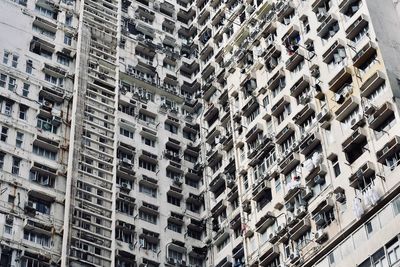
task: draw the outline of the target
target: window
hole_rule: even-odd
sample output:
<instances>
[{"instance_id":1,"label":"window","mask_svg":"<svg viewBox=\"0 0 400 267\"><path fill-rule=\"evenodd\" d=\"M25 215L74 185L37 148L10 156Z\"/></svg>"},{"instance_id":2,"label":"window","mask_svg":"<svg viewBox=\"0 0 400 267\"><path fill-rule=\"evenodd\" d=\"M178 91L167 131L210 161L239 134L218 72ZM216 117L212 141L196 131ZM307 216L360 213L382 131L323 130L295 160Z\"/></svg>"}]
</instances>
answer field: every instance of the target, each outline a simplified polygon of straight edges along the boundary
<instances>
[{"instance_id":1,"label":"window","mask_svg":"<svg viewBox=\"0 0 400 267\"><path fill-rule=\"evenodd\" d=\"M57 127L51 123L51 119L49 118L38 117L37 120L37 127L45 131L51 132L53 133L57 133Z\"/></svg>"},{"instance_id":2,"label":"window","mask_svg":"<svg viewBox=\"0 0 400 267\"><path fill-rule=\"evenodd\" d=\"M11 77L9 77L8 88L8 90L12 91L16 91L15 90L17 86L16 83L16 79Z\"/></svg>"},{"instance_id":3,"label":"window","mask_svg":"<svg viewBox=\"0 0 400 267\"><path fill-rule=\"evenodd\" d=\"M32 74L33 66L32 60L27 60L26 63L26 73L31 74Z\"/></svg>"},{"instance_id":4,"label":"window","mask_svg":"<svg viewBox=\"0 0 400 267\"><path fill-rule=\"evenodd\" d=\"M14 105L10 102L8 102L6 101L4 106L3 113L3 114L7 116L11 116L12 112L12 105Z\"/></svg>"},{"instance_id":5,"label":"window","mask_svg":"<svg viewBox=\"0 0 400 267\"><path fill-rule=\"evenodd\" d=\"M372 255L372 262L374 267L384 267L388 266L388 265L384 249L382 248L380 249Z\"/></svg>"},{"instance_id":6,"label":"window","mask_svg":"<svg viewBox=\"0 0 400 267\"><path fill-rule=\"evenodd\" d=\"M157 189L155 188L149 187L145 185L141 184L139 186L139 192L143 193L147 195L155 198L157 194Z\"/></svg>"},{"instance_id":7,"label":"window","mask_svg":"<svg viewBox=\"0 0 400 267\"><path fill-rule=\"evenodd\" d=\"M35 23L32 27L32 29L33 31L45 36L49 38L54 39L56 35L57 34L53 31L48 30L42 27L43 26L35 25Z\"/></svg>"},{"instance_id":8,"label":"window","mask_svg":"<svg viewBox=\"0 0 400 267\"><path fill-rule=\"evenodd\" d=\"M29 93L29 91L30 85L26 83L24 83L22 91L22 95L25 97L28 97Z\"/></svg>"},{"instance_id":9,"label":"window","mask_svg":"<svg viewBox=\"0 0 400 267\"><path fill-rule=\"evenodd\" d=\"M10 56L10 52L6 51L4 51L3 56L3 64L8 64L9 56Z\"/></svg>"},{"instance_id":10,"label":"window","mask_svg":"<svg viewBox=\"0 0 400 267\"><path fill-rule=\"evenodd\" d=\"M380 223L378 217L379 216L374 216L370 221L365 224L366 231L367 233L367 237L370 238L374 233L378 231L380 227Z\"/></svg>"},{"instance_id":11,"label":"window","mask_svg":"<svg viewBox=\"0 0 400 267\"><path fill-rule=\"evenodd\" d=\"M397 237L396 237L389 242L386 245L387 256L389 261L390 266L392 266L400 260L400 251L399 242Z\"/></svg>"},{"instance_id":12,"label":"window","mask_svg":"<svg viewBox=\"0 0 400 267\"><path fill-rule=\"evenodd\" d=\"M172 258L178 261L181 261L183 257L183 253L177 251L170 248L168 250L168 258Z\"/></svg>"},{"instance_id":13,"label":"window","mask_svg":"<svg viewBox=\"0 0 400 267\"><path fill-rule=\"evenodd\" d=\"M180 204L181 200L178 198L174 197L170 195L167 195L167 202L176 206L180 206Z\"/></svg>"},{"instance_id":14,"label":"window","mask_svg":"<svg viewBox=\"0 0 400 267\"><path fill-rule=\"evenodd\" d=\"M28 107L20 104L19 107L19 119L26 120L27 118L26 114L27 114Z\"/></svg>"},{"instance_id":15,"label":"window","mask_svg":"<svg viewBox=\"0 0 400 267\"><path fill-rule=\"evenodd\" d=\"M57 154L57 152L51 151L44 148L40 147L36 145L33 145L33 153L39 156L41 156L52 160L56 160Z\"/></svg>"},{"instance_id":16,"label":"window","mask_svg":"<svg viewBox=\"0 0 400 267\"><path fill-rule=\"evenodd\" d=\"M331 162L333 170L335 177L338 177L341 173L340 166L337 156L335 156L335 158L331 160Z\"/></svg>"},{"instance_id":17,"label":"window","mask_svg":"<svg viewBox=\"0 0 400 267\"><path fill-rule=\"evenodd\" d=\"M164 125L166 130L171 132L172 133L177 134L178 130L178 127L172 124L168 123L165 122Z\"/></svg>"},{"instance_id":18,"label":"window","mask_svg":"<svg viewBox=\"0 0 400 267\"><path fill-rule=\"evenodd\" d=\"M227 246L230 241L229 235L228 237L218 244L217 245L217 251L219 252L226 246Z\"/></svg>"},{"instance_id":19,"label":"window","mask_svg":"<svg viewBox=\"0 0 400 267\"><path fill-rule=\"evenodd\" d=\"M50 214L51 204L51 203L45 201L40 199L32 198L30 197L27 205L32 208L36 210L37 212L49 215Z\"/></svg>"},{"instance_id":20,"label":"window","mask_svg":"<svg viewBox=\"0 0 400 267\"><path fill-rule=\"evenodd\" d=\"M7 80L7 75L3 74L0 74L0 87L5 88Z\"/></svg>"},{"instance_id":21,"label":"window","mask_svg":"<svg viewBox=\"0 0 400 267\"><path fill-rule=\"evenodd\" d=\"M57 58L57 62L63 65L68 66L70 65L70 58L67 57L62 55L58 55Z\"/></svg>"},{"instance_id":22,"label":"window","mask_svg":"<svg viewBox=\"0 0 400 267\"><path fill-rule=\"evenodd\" d=\"M182 232L182 225L174 223L170 221L168 221L168 223L167 228L175 232L180 233Z\"/></svg>"},{"instance_id":23,"label":"window","mask_svg":"<svg viewBox=\"0 0 400 267\"><path fill-rule=\"evenodd\" d=\"M72 24L73 17L74 16L70 15L67 14L65 18L65 25L67 26L71 26Z\"/></svg>"},{"instance_id":24,"label":"window","mask_svg":"<svg viewBox=\"0 0 400 267\"><path fill-rule=\"evenodd\" d=\"M1 152L0 153L0 169L3 169L4 163L4 161L5 153Z\"/></svg>"},{"instance_id":25,"label":"window","mask_svg":"<svg viewBox=\"0 0 400 267\"><path fill-rule=\"evenodd\" d=\"M14 203L15 201L15 196L10 194L8 196L8 203Z\"/></svg>"},{"instance_id":26,"label":"window","mask_svg":"<svg viewBox=\"0 0 400 267\"><path fill-rule=\"evenodd\" d=\"M35 11L36 11L40 14L44 16L49 18L56 19L57 15L56 14L53 10L37 5L35 7Z\"/></svg>"},{"instance_id":27,"label":"window","mask_svg":"<svg viewBox=\"0 0 400 267\"><path fill-rule=\"evenodd\" d=\"M330 71L335 71L339 68L346 64L346 54L345 49L341 47L342 48L338 48L334 53L331 60L327 63L329 72Z\"/></svg>"},{"instance_id":28,"label":"window","mask_svg":"<svg viewBox=\"0 0 400 267\"><path fill-rule=\"evenodd\" d=\"M155 140L150 139L143 136L141 136L141 140L143 144L153 147L155 147Z\"/></svg>"},{"instance_id":29,"label":"window","mask_svg":"<svg viewBox=\"0 0 400 267\"><path fill-rule=\"evenodd\" d=\"M202 235L201 231L196 231L192 229L188 229L187 235L192 238L194 239L201 240Z\"/></svg>"},{"instance_id":30,"label":"window","mask_svg":"<svg viewBox=\"0 0 400 267\"><path fill-rule=\"evenodd\" d=\"M67 34L65 34L64 37L64 44L71 46L72 44L72 36L71 36Z\"/></svg>"},{"instance_id":31,"label":"window","mask_svg":"<svg viewBox=\"0 0 400 267\"><path fill-rule=\"evenodd\" d=\"M281 189L281 181L279 176L277 176L277 178L276 176L274 180L275 182L275 192L279 192Z\"/></svg>"},{"instance_id":32,"label":"window","mask_svg":"<svg viewBox=\"0 0 400 267\"><path fill-rule=\"evenodd\" d=\"M22 147L24 134L20 132L17 132L16 139L16 147L20 148Z\"/></svg>"},{"instance_id":33,"label":"window","mask_svg":"<svg viewBox=\"0 0 400 267\"><path fill-rule=\"evenodd\" d=\"M144 210L139 210L139 217L140 219L148 222L153 224L157 224L157 215L148 213L143 211Z\"/></svg>"},{"instance_id":34,"label":"window","mask_svg":"<svg viewBox=\"0 0 400 267\"><path fill-rule=\"evenodd\" d=\"M63 87L64 79L60 77L60 78L53 76L47 73L45 73L45 79L46 81L58 86Z\"/></svg>"},{"instance_id":35,"label":"window","mask_svg":"<svg viewBox=\"0 0 400 267\"><path fill-rule=\"evenodd\" d=\"M285 106L283 111L277 115L277 123L279 124L283 122L285 118L291 114L291 108L289 103L288 102Z\"/></svg>"},{"instance_id":36,"label":"window","mask_svg":"<svg viewBox=\"0 0 400 267\"><path fill-rule=\"evenodd\" d=\"M156 164L148 162L142 159L139 159L139 167L146 169L150 171L155 172L156 170Z\"/></svg>"},{"instance_id":37,"label":"window","mask_svg":"<svg viewBox=\"0 0 400 267\"><path fill-rule=\"evenodd\" d=\"M393 202L394 215L397 216L399 213L400 215L400 197L396 198Z\"/></svg>"},{"instance_id":38,"label":"window","mask_svg":"<svg viewBox=\"0 0 400 267\"><path fill-rule=\"evenodd\" d=\"M29 177L30 181L37 183L43 186L54 187L54 181L55 181L54 177L53 177L48 174L35 171L30 171L30 173Z\"/></svg>"},{"instance_id":39,"label":"window","mask_svg":"<svg viewBox=\"0 0 400 267\"><path fill-rule=\"evenodd\" d=\"M43 246L48 247L50 246L50 237L46 235L33 232L32 231L24 230L24 239L39 244Z\"/></svg>"},{"instance_id":40,"label":"window","mask_svg":"<svg viewBox=\"0 0 400 267\"><path fill-rule=\"evenodd\" d=\"M17 55L13 55L12 60L12 67L17 68L19 56Z\"/></svg>"},{"instance_id":41,"label":"window","mask_svg":"<svg viewBox=\"0 0 400 267\"><path fill-rule=\"evenodd\" d=\"M134 132L132 132L121 127L120 128L120 134L132 139L134 138Z\"/></svg>"},{"instance_id":42,"label":"window","mask_svg":"<svg viewBox=\"0 0 400 267\"><path fill-rule=\"evenodd\" d=\"M117 199L116 204L116 210L119 212L127 214L132 216L134 212L134 205L127 201L121 199Z\"/></svg>"},{"instance_id":43,"label":"window","mask_svg":"<svg viewBox=\"0 0 400 267\"><path fill-rule=\"evenodd\" d=\"M8 128L3 126L2 126L1 130L1 134L0 139L1 141L6 142L8 135Z\"/></svg>"},{"instance_id":44,"label":"window","mask_svg":"<svg viewBox=\"0 0 400 267\"><path fill-rule=\"evenodd\" d=\"M396 121L394 113L390 114L385 120L376 127L374 127L374 132L376 139L379 139L381 137L391 129L396 123Z\"/></svg>"},{"instance_id":45,"label":"window","mask_svg":"<svg viewBox=\"0 0 400 267\"><path fill-rule=\"evenodd\" d=\"M11 235L12 233L12 225L4 225L4 233L7 234Z\"/></svg>"}]
</instances>

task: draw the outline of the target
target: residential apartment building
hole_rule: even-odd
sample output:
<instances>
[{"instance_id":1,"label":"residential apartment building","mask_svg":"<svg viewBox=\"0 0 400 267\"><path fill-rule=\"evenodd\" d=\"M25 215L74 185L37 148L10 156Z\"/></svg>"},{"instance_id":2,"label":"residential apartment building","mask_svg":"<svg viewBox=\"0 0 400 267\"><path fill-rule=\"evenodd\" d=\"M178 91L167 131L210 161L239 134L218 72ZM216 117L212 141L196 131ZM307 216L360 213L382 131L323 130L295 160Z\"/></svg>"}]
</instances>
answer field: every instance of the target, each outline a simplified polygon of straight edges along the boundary
<instances>
[{"instance_id":1,"label":"residential apartment building","mask_svg":"<svg viewBox=\"0 0 400 267\"><path fill-rule=\"evenodd\" d=\"M0 237L0 266L147 266L232 266L303 267L350 266L400 266L399 216L400 136L399 112L400 82L400 38L396 33L400 25L400 6L395 0L289 0L285 1L197 0L160 1L156 0L3 0L0 4L1 22L0 63L0 165L1 169L0 198Z\"/></svg>"}]
</instances>

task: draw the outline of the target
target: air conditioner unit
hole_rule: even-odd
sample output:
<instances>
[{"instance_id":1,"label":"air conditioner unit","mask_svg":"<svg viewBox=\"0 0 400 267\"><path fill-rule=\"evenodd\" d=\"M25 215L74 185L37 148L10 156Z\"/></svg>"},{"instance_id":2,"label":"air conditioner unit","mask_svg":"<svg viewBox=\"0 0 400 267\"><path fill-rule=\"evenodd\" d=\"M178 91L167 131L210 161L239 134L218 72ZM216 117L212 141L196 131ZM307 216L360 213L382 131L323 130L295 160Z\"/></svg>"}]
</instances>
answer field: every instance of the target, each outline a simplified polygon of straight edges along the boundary
<instances>
[{"instance_id":1,"label":"air conditioner unit","mask_svg":"<svg viewBox=\"0 0 400 267\"><path fill-rule=\"evenodd\" d=\"M319 213L315 215L314 218L314 222L315 220L316 225L320 226L324 226L326 223L325 219L323 214Z\"/></svg>"},{"instance_id":2,"label":"air conditioner unit","mask_svg":"<svg viewBox=\"0 0 400 267\"><path fill-rule=\"evenodd\" d=\"M122 188L127 189L129 187L128 183L122 183L121 186Z\"/></svg>"},{"instance_id":3,"label":"air conditioner unit","mask_svg":"<svg viewBox=\"0 0 400 267\"><path fill-rule=\"evenodd\" d=\"M327 233L325 232L321 229L319 229L314 235L315 242L316 242L320 244L324 242L327 238Z\"/></svg>"},{"instance_id":4,"label":"air conditioner unit","mask_svg":"<svg viewBox=\"0 0 400 267\"><path fill-rule=\"evenodd\" d=\"M286 224L283 223L283 224L278 225L277 232L279 235L285 234L284 233L286 230Z\"/></svg>"},{"instance_id":5,"label":"air conditioner unit","mask_svg":"<svg viewBox=\"0 0 400 267\"><path fill-rule=\"evenodd\" d=\"M336 193L335 197L336 201L340 203L344 203L346 201L346 197L344 193L340 192L338 193Z\"/></svg>"},{"instance_id":6,"label":"air conditioner unit","mask_svg":"<svg viewBox=\"0 0 400 267\"><path fill-rule=\"evenodd\" d=\"M301 206L297 208L295 213L297 217L304 217L302 216L306 215L306 210L304 206Z\"/></svg>"},{"instance_id":7,"label":"air conditioner unit","mask_svg":"<svg viewBox=\"0 0 400 267\"><path fill-rule=\"evenodd\" d=\"M295 218L295 217L292 216L288 216L287 219L287 223L289 226L293 226L297 221Z\"/></svg>"},{"instance_id":8,"label":"air conditioner unit","mask_svg":"<svg viewBox=\"0 0 400 267\"><path fill-rule=\"evenodd\" d=\"M294 210L294 204L290 202L289 202L285 204L286 209L291 212L295 211Z\"/></svg>"},{"instance_id":9,"label":"air conditioner unit","mask_svg":"<svg viewBox=\"0 0 400 267\"><path fill-rule=\"evenodd\" d=\"M279 237L278 237L276 232L271 232L269 235L269 239L268 241L273 244L274 244L278 241Z\"/></svg>"},{"instance_id":10,"label":"air conditioner unit","mask_svg":"<svg viewBox=\"0 0 400 267\"><path fill-rule=\"evenodd\" d=\"M311 188L310 187L306 187L305 190L302 191L301 194L302 199L306 201L312 198L313 194L313 192Z\"/></svg>"},{"instance_id":11,"label":"air conditioner unit","mask_svg":"<svg viewBox=\"0 0 400 267\"><path fill-rule=\"evenodd\" d=\"M295 249L289 256L290 262L292 263L296 262L299 258L300 256L298 250Z\"/></svg>"},{"instance_id":12,"label":"air conditioner unit","mask_svg":"<svg viewBox=\"0 0 400 267\"><path fill-rule=\"evenodd\" d=\"M315 68L311 70L311 76L316 77L320 74L320 72L318 68Z\"/></svg>"},{"instance_id":13,"label":"air conditioner unit","mask_svg":"<svg viewBox=\"0 0 400 267\"><path fill-rule=\"evenodd\" d=\"M122 162L123 160L123 162L128 164L132 164L131 160L127 158L123 158Z\"/></svg>"},{"instance_id":14,"label":"air conditioner unit","mask_svg":"<svg viewBox=\"0 0 400 267\"><path fill-rule=\"evenodd\" d=\"M314 182L317 184L321 184L325 183L325 178L320 175L316 175L318 176L314 177Z\"/></svg>"}]
</instances>

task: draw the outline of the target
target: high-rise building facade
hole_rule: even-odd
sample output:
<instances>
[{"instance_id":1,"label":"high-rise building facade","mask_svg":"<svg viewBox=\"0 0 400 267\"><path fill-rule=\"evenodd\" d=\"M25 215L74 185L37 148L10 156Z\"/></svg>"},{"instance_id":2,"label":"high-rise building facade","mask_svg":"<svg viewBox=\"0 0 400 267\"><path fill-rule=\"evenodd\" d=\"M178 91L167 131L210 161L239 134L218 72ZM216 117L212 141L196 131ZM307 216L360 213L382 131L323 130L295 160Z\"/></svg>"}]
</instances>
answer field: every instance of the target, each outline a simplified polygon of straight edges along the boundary
<instances>
[{"instance_id":1,"label":"high-rise building facade","mask_svg":"<svg viewBox=\"0 0 400 267\"><path fill-rule=\"evenodd\" d=\"M1 0L0 5L0 266L27 267L67 266L142 267L167 266L226 267L263 266L267 267L400 266L400 194L400 34L400 4L395 0L277 0L203 0Z\"/></svg>"}]
</instances>

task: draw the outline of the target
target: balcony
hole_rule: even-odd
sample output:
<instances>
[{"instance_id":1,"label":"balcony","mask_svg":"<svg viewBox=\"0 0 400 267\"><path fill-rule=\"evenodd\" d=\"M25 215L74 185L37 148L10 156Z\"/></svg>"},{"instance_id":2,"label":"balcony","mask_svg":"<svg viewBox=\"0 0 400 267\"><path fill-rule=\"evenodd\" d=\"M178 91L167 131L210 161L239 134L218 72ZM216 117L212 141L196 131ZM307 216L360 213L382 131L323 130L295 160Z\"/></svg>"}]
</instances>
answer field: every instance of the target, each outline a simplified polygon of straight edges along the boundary
<instances>
[{"instance_id":1,"label":"balcony","mask_svg":"<svg viewBox=\"0 0 400 267\"><path fill-rule=\"evenodd\" d=\"M215 192L217 189L225 184L224 175L220 173L221 174L219 174L210 182L209 187L211 192Z\"/></svg>"},{"instance_id":2,"label":"balcony","mask_svg":"<svg viewBox=\"0 0 400 267\"><path fill-rule=\"evenodd\" d=\"M333 209L334 207L334 202L332 198L328 197L320 201L315 207L311 208L311 213L313 217L313 218L316 222L317 225L320 225L316 220L317 215L322 213L327 212Z\"/></svg>"},{"instance_id":3,"label":"balcony","mask_svg":"<svg viewBox=\"0 0 400 267\"><path fill-rule=\"evenodd\" d=\"M293 71L297 66L300 62L304 60L305 54L304 50L300 48L298 48L289 58L286 62L285 65L287 70L289 71Z\"/></svg>"},{"instance_id":4,"label":"balcony","mask_svg":"<svg viewBox=\"0 0 400 267\"><path fill-rule=\"evenodd\" d=\"M290 135L294 133L294 125L292 123L288 123L281 131L276 134L275 139L275 143L280 144L282 144L284 140L286 140Z\"/></svg>"},{"instance_id":5,"label":"balcony","mask_svg":"<svg viewBox=\"0 0 400 267\"><path fill-rule=\"evenodd\" d=\"M268 180L263 179L262 181L257 184L255 184L254 183L252 192L253 198L253 200L257 201L269 190L271 190L271 186Z\"/></svg>"},{"instance_id":6,"label":"balcony","mask_svg":"<svg viewBox=\"0 0 400 267\"><path fill-rule=\"evenodd\" d=\"M337 92L345 85L348 84L352 83L351 82L352 73L350 68L346 66L340 66L337 72L334 71L335 75L330 79L328 83L329 87L329 90L336 93Z\"/></svg>"},{"instance_id":7,"label":"balcony","mask_svg":"<svg viewBox=\"0 0 400 267\"><path fill-rule=\"evenodd\" d=\"M251 142L255 140L259 134L260 133L262 133L263 129L262 124L260 123L256 123L256 125L249 130L246 134L245 137L246 137L246 141L247 143Z\"/></svg>"},{"instance_id":8,"label":"balcony","mask_svg":"<svg viewBox=\"0 0 400 267\"><path fill-rule=\"evenodd\" d=\"M312 115L315 114L315 110L313 105L311 103L307 103L293 118L293 119L297 125L300 125L305 121Z\"/></svg>"},{"instance_id":9,"label":"balcony","mask_svg":"<svg viewBox=\"0 0 400 267\"><path fill-rule=\"evenodd\" d=\"M369 95L380 86L385 82L385 75L383 72L379 71L377 71L362 84L360 88L361 93L360 93L362 97L365 97Z\"/></svg>"},{"instance_id":10,"label":"balcony","mask_svg":"<svg viewBox=\"0 0 400 267\"><path fill-rule=\"evenodd\" d=\"M275 258L279 257L280 252L279 249L278 245L272 245L266 244L266 249L261 252L261 256L259 258L259 265L257 266L271 266L269 265Z\"/></svg>"},{"instance_id":11,"label":"balcony","mask_svg":"<svg viewBox=\"0 0 400 267\"><path fill-rule=\"evenodd\" d=\"M291 153L279 163L280 172L284 174L286 174L286 173L300 162L300 157L298 153L293 152Z\"/></svg>"},{"instance_id":12,"label":"balcony","mask_svg":"<svg viewBox=\"0 0 400 267\"><path fill-rule=\"evenodd\" d=\"M384 164L386 163L386 159L393 155L395 153L399 151L400 151L400 137L396 135L395 137L391 139L388 143L385 144L383 148L378 151L376 153L378 160L379 163Z\"/></svg>"},{"instance_id":13,"label":"balcony","mask_svg":"<svg viewBox=\"0 0 400 267\"><path fill-rule=\"evenodd\" d=\"M356 108L359 104L358 98L354 97L356 96L351 96L351 97L347 99L344 103L340 105L338 109L335 111L336 119L339 121L343 121L352 111L356 109Z\"/></svg>"},{"instance_id":14,"label":"balcony","mask_svg":"<svg viewBox=\"0 0 400 267\"><path fill-rule=\"evenodd\" d=\"M304 75L299 78L290 89L290 95L295 98L301 94L304 90L306 88L309 86L309 77L305 75Z\"/></svg>"},{"instance_id":15,"label":"balcony","mask_svg":"<svg viewBox=\"0 0 400 267\"><path fill-rule=\"evenodd\" d=\"M373 56L376 55L377 51L377 49L374 43L370 42L368 42L361 50L357 52L355 56L352 58L354 67L359 68Z\"/></svg>"},{"instance_id":16,"label":"balcony","mask_svg":"<svg viewBox=\"0 0 400 267\"><path fill-rule=\"evenodd\" d=\"M275 116L275 118L279 114L284 111L285 106L290 103L290 99L289 96L285 95L275 103L271 108L271 115Z\"/></svg>"},{"instance_id":17,"label":"balcony","mask_svg":"<svg viewBox=\"0 0 400 267\"><path fill-rule=\"evenodd\" d=\"M290 237L292 240L296 240L303 234L311 229L311 224L310 219L309 217L305 217L305 218L301 220L290 229L289 230Z\"/></svg>"},{"instance_id":18,"label":"balcony","mask_svg":"<svg viewBox=\"0 0 400 267\"><path fill-rule=\"evenodd\" d=\"M311 134L306 138L304 140L299 146L300 152L301 154L306 155L310 153L321 141L321 137L319 133L320 132L315 132Z\"/></svg>"},{"instance_id":19,"label":"balcony","mask_svg":"<svg viewBox=\"0 0 400 267\"><path fill-rule=\"evenodd\" d=\"M147 186L148 187L155 189L158 187L158 180L147 176L146 175L142 175L140 181L139 179L139 184L142 184Z\"/></svg>"},{"instance_id":20,"label":"balcony","mask_svg":"<svg viewBox=\"0 0 400 267\"><path fill-rule=\"evenodd\" d=\"M333 58L334 55L340 47L342 50L344 46L345 48L345 42L340 39L338 39L324 52L322 56L323 62L328 64Z\"/></svg>"},{"instance_id":21,"label":"balcony","mask_svg":"<svg viewBox=\"0 0 400 267\"><path fill-rule=\"evenodd\" d=\"M363 14L359 16L357 20L356 20L345 30L346 36L347 39L351 40L355 37L356 37L359 32L365 27L368 25L368 18L364 15Z\"/></svg>"},{"instance_id":22,"label":"balcony","mask_svg":"<svg viewBox=\"0 0 400 267\"><path fill-rule=\"evenodd\" d=\"M270 226L275 223L276 218L272 212L268 211L266 214L259 219L255 226L258 233L262 233Z\"/></svg>"},{"instance_id":23,"label":"balcony","mask_svg":"<svg viewBox=\"0 0 400 267\"><path fill-rule=\"evenodd\" d=\"M217 267L229 267L233 266L233 265L232 261L231 256L227 256L225 257L216 265L214 266Z\"/></svg>"},{"instance_id":24,"label":"balcony","mask_svg":"<svg viewBox=\"0 0 400 267\"><path fill-rule=\"evenodd\" d=\"M46 235L51 235L54 228L52 224L49 222L41 222L37 221L37 219L30 218L26 218L24 221L24 229L28 231L33 231L36 233L38 233Z\"/></svg>"},{"instance_id":25,"label":"balcony","mask_svg":"<svg viewBox=\"0 0 400 267\"><path fill-rule=\"evenodd\" d=\"M372 114L368 117L368 123L370 128L375 130L376 129L389 118L393 116L394 116L394 111L391 103L390 102L386 102L378 109Z\"/></svg>"},{"instance_id":26,"label":"balcony","mask_svg":"<svg viewBox=\"0 0 400 267\"><path fill-rule=\"evenodd\" d=\"M373 163L372 163L368 161L366 163L361 166L358 170L349 177L349 180L350 186L356 189L360 188L359 187L359 181L363 179L371 177L375 175L375 169Z\"/></svg>"},{"instance_id":27,"label":"balcony","mask_svg":"<svg viewBox=\"0 0 400 267\"><path fill-rule=\"evenodd\" d=\"M266 65L268 70L271 71L278 65L278 59L279 59L281 55L280 46L271 42L271 47L269 47L264 58L266 63Z\"/></svg>"},{"instance_id":28,"label":"balcony","mask_svg":"<svg viewBox=\"0 0 400 267\"><path fill-rule=\"evenodd\" d=\"M277 18L278 21L282 22L285 16L289 15L290 13L294 12L294 10L293 3L291 2L277 2L279 3L275 6L275 10Z\"/></svg>"},{"instance_id":29,"label":"balcony","mask_svg":"<svg viewBox=\"0 0 400 267\"><path fill-rule=\"evenodd\" d=\"M346 139L342 144L342 149L344 152L351 151L355 145L356 146L357 146L365 142L366 142L366 134L364 129L360 128L357 129L357 130L353 132L351 136Z\"/></svg>"},{"instance_id":30,"label":"balcony","mask_svg":"<svg viewBox=\"0 0 400 267\"><path fill-rule=\"evenodd\" d=\"M285 77L285 73L283 69L279 69L268 81L267 85L268 85L269 90L272 90L276 88L276 87L280 85L281 78L283 78Z\"/></svg>"},{"instance_id":31,"label":"balcony","mask_svg":"<svg viewBox=\"0 0 400 267\"><path fill-rule=\"evenodd\" d=\"M331 14L325 18L317 29L317 35L322 38L322 37L326 35L330 28L337 20L336 16L333 14Z\"/></svg>"},{"instance_id":32,"label":"balcony","mask_svg":"<svg viewBox=\"0 0 400 267\"><path fill-rule=\"evenodd\" d=\"M324 178L327 173L327 171L325 165L321 164L314 166L314 167L305 177L306 186L312 187L313 186L316 184L316 181L322 181L326 178Z\"/></svg>"},{"instance_id":33,"label":"balcony","mask_svg":"<svg viewBox=\"0 0 400 267\"><path fill-rule=\"evenodd\" d=\"M213 104L212 104L208 106L206 110L204 115L204 119L208 121L209 120L214 116L218 114L219 111L217 107Z\"/></svg>"},{"instance_id":34,"label":"balcony","mask_svg":"<svg viewBox=\"0 0 400 267\"><path fill-rule=\"evenodd\" d=\"M259 105L257 98L251 96L250 98L242 108L242 112L243 116L247 116L251 114Z\"/></svg>"}]
</instances>

